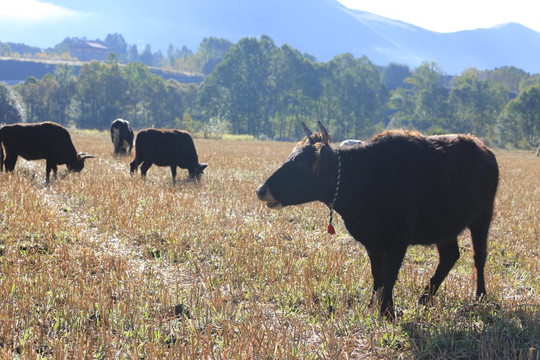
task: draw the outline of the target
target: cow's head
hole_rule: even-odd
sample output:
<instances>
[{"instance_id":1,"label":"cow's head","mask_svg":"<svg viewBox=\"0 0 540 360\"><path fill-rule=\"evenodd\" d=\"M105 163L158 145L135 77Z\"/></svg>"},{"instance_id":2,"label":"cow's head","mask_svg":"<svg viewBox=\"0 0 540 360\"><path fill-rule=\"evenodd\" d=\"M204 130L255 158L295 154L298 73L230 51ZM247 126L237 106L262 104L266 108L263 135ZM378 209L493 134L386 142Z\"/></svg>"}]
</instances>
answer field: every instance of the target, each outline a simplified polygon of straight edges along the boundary
<instances>
[{"instance_id":1,"label":"cow's head","mask_svg":"<svg viewBox=\"0 0 540 360\"><path fill-rule=\"evenodd\" d=\"M91 155L87 155L81 152L82 153L78 153L74 161L66 163L67 169L71 172L80 172L84 167L84 165L85 159L90 158L95 158L95 156Z\"/></svg>"},{"instance_id":2,"label":"cow's head","mask_svg":"<svg viewBox=\"0 0 540 360\"><path fill-rule=\"evenodd\" d=\"M189 174L190 178L194 179L198 182L200 181L201 175L206 167L207 167L207 164L205 163L200 164L198 163L193 170L189 170Z\"/></svg>"},{"instance_id":3,"label":"cow's head","mask_svg":"<svg viewBox=\"0 0 540 360\"><path fill-rule=\"evenodd\" d=\"M335 187L337 167L337 154L330 144L330 136L324 126L319 122L320 132L311 132L303 122L306 138L297 145L284 164L271 175L256 191L259 200L267 202L266 206L271 209L280 209L285 206L305 203L317 200L329 202L335 191Z\"/></svg>"}]
</instances>

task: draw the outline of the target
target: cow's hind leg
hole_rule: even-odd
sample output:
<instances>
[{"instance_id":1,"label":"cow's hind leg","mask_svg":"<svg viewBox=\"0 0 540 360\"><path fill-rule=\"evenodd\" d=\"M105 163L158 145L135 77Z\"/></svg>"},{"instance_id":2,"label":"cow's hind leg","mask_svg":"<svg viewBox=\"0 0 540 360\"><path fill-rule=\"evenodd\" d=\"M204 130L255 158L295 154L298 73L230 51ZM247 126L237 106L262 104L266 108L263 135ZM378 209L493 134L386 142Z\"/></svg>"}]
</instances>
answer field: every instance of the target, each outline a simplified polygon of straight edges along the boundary
<instances>
[{"instance_id":1,"label":"cow's hind leg","mask_svg":"<svg viewBox=\"0 0 540 360\"><path fill-rule=\"evenodd\" d=\"M10 156L10 154L6 153L6 156L4 161L5 169L6 172L11 172L14 170L18 156Z\"/></svg>"},{"instance_id":2,"label":"cow's hind leg","mask_svg":"<svg viewBox=\"0 0 540 360\"><path fill-rule=\"evenodd\" d=\"M419 299L419 303L425 305L429 303L452 268L460 256L459 248L457 238L449 242L436 244L439 256L439 262L435 272L429 283L425 288Z\"/></svg>"},{"instance_id":3,"label":"cow's hind leg","mask_svg":"<svg viewBox=\"0 0 540 360\"><path fill-rule=\"evenodd\" d=\"M474 221L469 227L471 234L474 253L474 261L477 279L477 288L476 295L479 299L487 295L485 284L484 272L487 255L487 241L490 223L492 216L492 209L491 209L485 213Z\"/></svg>"},{"instance_id":4,"label":"cow's hind leg","mask_svg":"<svg viewBox=\"0 0 540 360\"><path fill-rule=\"evenodd\" d=\"M46 167L46 183L49 183L50 179L50 173L52 169L53 173L54 179L58 178L57 177L57 165L48 161L47 160Z\"/></svg>"}]
</instances>

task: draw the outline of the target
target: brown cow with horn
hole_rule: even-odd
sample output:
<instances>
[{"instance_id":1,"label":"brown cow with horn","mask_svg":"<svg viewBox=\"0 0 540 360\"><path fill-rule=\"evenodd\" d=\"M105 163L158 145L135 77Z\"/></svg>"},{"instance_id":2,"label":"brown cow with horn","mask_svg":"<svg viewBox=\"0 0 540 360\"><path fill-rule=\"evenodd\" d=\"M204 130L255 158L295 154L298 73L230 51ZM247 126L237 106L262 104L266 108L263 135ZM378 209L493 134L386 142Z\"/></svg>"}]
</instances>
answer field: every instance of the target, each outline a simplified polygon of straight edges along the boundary
<instances>
[{"instance_id":1,"label":"brown cow with horn","mask_svg":"<svg viewBox=\"0 0 540 360\"><path fill-rule=\"evenodd\" d=\"M135 173L141 164L141 174L144 178L148 170L153 164L160 166L169 166L171 171L173 186L176 182L177 167L187 169L190 178L199 181L207 164L199 162L198 156L193 139L190 133L186 131L173 129L155 129L151 128L140 131L137 135L136 140L136 153L135 158L130 164L130 172Z\"/></svg>"},{"instance_id":2,"label":"brown cow with horn","mask_svg":"<svg viewBox=\"0 0 540 360\"><path fill-rule=\"evenodd\" d=\"M439 255L439 262L435 272L418 300L425 304L430 300L460 256L457 237L467 227L471 233L477 281L476 295L480 298L486 295L484 268L486 264L488 232L493 213L494 201L498 183L499 171L495 155L473 135L456 135L424 136L416 132L400 130L384 132L365 143L350 147L337 147L330 143L330 135L319 121L320 132L313 133L304 125L306 137L291 153L285 163L270 176L256 191L258 198L272 210L319 200L330 208L330 220L334 209L340 214L349 233L366 248L371 263L374 295L382 291L380 312L391 319L395 318L392 292L408 246L436 244Z\"/></svg>"},{"instance_id":3,"label":"brown cow with horn","mask_svg":"<svg viewBox=\"0 0 540 360\"><path fill-rule=\"evenodd\" d=\"M57 165L65 164L69 171L80 172L84 167L85 158L94 158L94 156L76 152L69 133L65 128L58 124L51 122L43 122L41 123L22 123L7 125L0 128L0 171L2 171L5 163L6 172L13 171L18 157L21 156L27 160L31 160L46 159L46 182L49 183L51 169L56 179ZM5 161L2 146L5 150Z\"/></svg>"}]
</instances>

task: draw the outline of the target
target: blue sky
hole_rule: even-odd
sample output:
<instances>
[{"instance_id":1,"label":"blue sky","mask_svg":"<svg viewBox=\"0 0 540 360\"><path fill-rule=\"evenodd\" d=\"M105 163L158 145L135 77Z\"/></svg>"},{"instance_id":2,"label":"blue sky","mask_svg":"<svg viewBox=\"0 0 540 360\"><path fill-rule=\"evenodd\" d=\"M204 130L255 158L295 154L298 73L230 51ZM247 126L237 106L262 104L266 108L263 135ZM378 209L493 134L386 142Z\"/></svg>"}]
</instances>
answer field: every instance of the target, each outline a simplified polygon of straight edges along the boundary
<instances>
[{"instance_id":1,"label":"blue sky","mask_svg":"<svg viewBox=\"0 0 540 360\"><path fill-rule=\"evenodd\" d=\"M448 0L444 1L435 0L337 0L347 7L369 12L389 18L406 22L432 31L445 32L451 32L463 30L471 30L481 28L487 28L504 23L513 22L519 23L540 33L540 1L536 0Z\"/></svg>"},{"instance_id":2,"label":"blue sky","mask_svg":"<svg viewBox=\"0 0 540 360\"><path fill-rule=\"evenodd\" d=\"M127 39L129 43L145 44L144 29L141 21L145 14L134 21L113 15L123 13L117 7L126 1L89 0L0 0L0 41L24 42L31 46L50 47L60 42L67 36L94 38L104 38L107 33L118 31L113 29L130 29L140 34L135 38ZM347 7L362 10L393 19L400 20L432 31L447 32L491 27L502 23L517 22L540 33L540 0L534 0L416 0L337 0ZM94 13L90 9L105 9L104 5L110 14L106 16ZM58 29L77 29L68 34ZM168 24L152 24L153 27L164 27ZM143 3L133 0L134 8ZM176 43L177 38L170 38L169 43ZM193 3L198 0L179 0ZM191 46L194 50L198 43ZM163 34L168 34L164 29Z\"/></svg>"},{"instance_id":3,"label":"blue sky","mask_svg":"<svg viewBox=\"0 0 540 360\"><path fill-rule=\"evenodd\" d=\"M490 27L507 22L517 22L540 32L540 0L454 0L450 1L432 0L337 0L347 7L370 12L375 14L410 23L433 31L446 32ZM53 0L0 0L0 21L6 21L24 23L46 22L85 17L91 15L57 5L60 2Z\"/></svg>"}]
</instances>

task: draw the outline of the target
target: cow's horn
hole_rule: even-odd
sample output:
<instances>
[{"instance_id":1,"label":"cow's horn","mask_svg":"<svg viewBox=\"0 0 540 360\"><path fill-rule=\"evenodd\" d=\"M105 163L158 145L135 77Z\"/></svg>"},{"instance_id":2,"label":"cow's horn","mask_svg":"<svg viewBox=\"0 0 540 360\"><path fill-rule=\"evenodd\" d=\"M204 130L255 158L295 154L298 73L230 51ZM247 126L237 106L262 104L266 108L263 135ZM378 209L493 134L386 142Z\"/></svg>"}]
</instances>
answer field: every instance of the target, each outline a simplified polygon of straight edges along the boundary
<instances>
[{"instance_id":1,"label":"cow's horn","mask_svg":"<svg viewBox=\"0 0 540 360\"><path fill-rule=\"evenodd\" d=\"M312 132L307 126L304 122L302 122L302 126L305 134L306 135L310 142L310 143L312 142L311 138Z\"/></svg>"},{"instance_id":2,"label":"cow's horn","mask_svg":"<svg viewBox=\"0 0 540 360\"><path fill-rule=\"evenodd\" d=\"M323 143L328 144L330 140L330 136L328 132L321 122L322 121L318 121L318 125L319 127L323 138L322 139Z\"/></svg>"},{"instance_id":3,"label":"cow's horn","mask_svg":"<svg viewBox=\"0 0 540 360\"><path fill-rule=\"evenodd\" d=\"M83 160L87 158L95 158L95 156L91 155L86 155L85 153L81 152L80 151L77 155L77 157L79 160Z\"/></svg>"}]
</instances>

